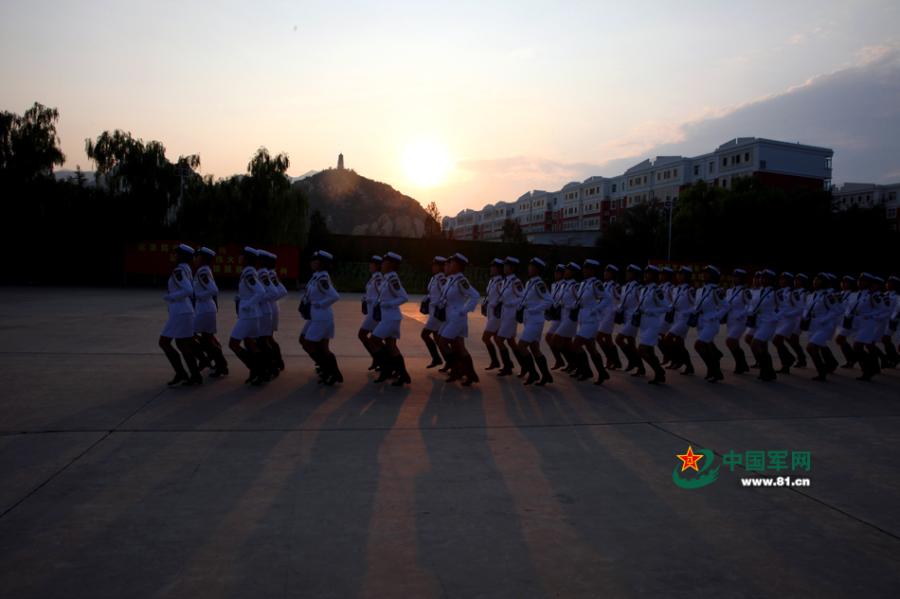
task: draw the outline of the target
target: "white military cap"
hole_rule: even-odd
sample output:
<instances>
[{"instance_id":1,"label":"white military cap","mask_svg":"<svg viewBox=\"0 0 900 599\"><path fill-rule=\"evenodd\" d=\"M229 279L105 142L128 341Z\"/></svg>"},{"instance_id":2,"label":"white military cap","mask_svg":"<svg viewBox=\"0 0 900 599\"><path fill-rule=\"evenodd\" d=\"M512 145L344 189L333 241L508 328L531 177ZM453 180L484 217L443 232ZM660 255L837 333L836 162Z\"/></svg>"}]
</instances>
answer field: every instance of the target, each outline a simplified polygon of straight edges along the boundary
<instances>
[{"instance_id":1,"label":"white military cap","mask_svg":"<svg viewBox=\"0 0 900 599\"><path fill-rule=\"evenodd\" d=\"M776 273L772 270L767 268L760 271L759 270L759 275L762 276L772 277L776 276Z\"/></svg>"},{"instance_id":2,"label":"white military cap","mask_svg":"<svg viewBox=\"0 0 900 599\"><path fill-rule=\"evenodd\" d=\"M796 278L805 279L803 280L808 280L809 276L804 273L798 273L796 276Z\"/></svg>"},{"instance_id":3,"label":"white military cap","mask_svg":"<svg viewBox=\"0 0 900 599\"><path fill-rule=\"evenodd\" d=\"M277 256L273 253L269 252L265 250L258 250L258 255L273 260L277 258Z\"/></svg>"},{"instance_id":4,"label":"white military cap","mask_svg":"<svg viewBox=\"0 0 900 599\"><path fill-rule=\"evenodd\" d=\"M679 272L687 274L691 274L694 272L693 271L691 267L686 265L683 265L679 267Z\"/></svg>"},{"instance_id":5,"label":"white military cap","mask_svg":"<svg viewBox=\"0 0 900 599\"><path fill-rule=\"evenodd\" d=\"M556 264L555 269L557 271L563 271L566 269L566 265L561 263L557 263L559 264Z\"/></svg>"},{"instance_id":6,"label":"white military cap","mask_svg":"<svg viewBox=\"0 0 900 599\"><path fill-rule=\"evenodd\" d=\"M193 255L195 253L194 249L190 246L186 244L182 243L181 245L180 243L177 249L185 253Z\"/></svg>"},{"instance_id":7,"label":"white military cap","mask_svg":"<svg viewBox=\"0 0 900 599\"><path fill-rule=\"evenodd\" d=\"M874 276L873 279L875 282L883 284L884 283L884 279L882 277L878 276Z\"/></svg>"},{"instance_id":8,"label":"white military cap","mask_svg":"<svg viewBox=\"0 0 900 599\"><path fill-rule=\"evenodd\" d=\"M711 272L717 275L720 275L721 273L719 269L713 265L708 265L704 267L704 270L707 271Z\"/></svg>"},{"instance_id":9,"label":"white military cap","mask_svg":"<svg viewBox=\"0 0 900 599\"><path fill-rule=\"evenodd\" d=\"M465 265L468 265L469 261L467 257L461 253L458 252L449 257L450 260L455 260Z\"/></svg>"},{"instance_id":10,"label":"white military cap","mask_svg":"<svg viewBox=\"0 0 900 599\"><path fill-rule=\"evenodd\" d=\"M375 254L377 255L372 255L370 259L370 262L377 263L381 263L383 260L382 256Z\"/></svg>"},{"instance_id":11,"label":"white military cap","mask_svg":"<svg viewBox=\"0 0 900 599\"><path fill-rule=\"evenodd\" d=\"M645 269L645 271L655 272L658 273L660 272L660 268L655 265L651 264L648 264Z\"/></svg>"},{"instance_id":12,"label":"white military cap","mask_svg":"<svg viewBox=\"0 0 900 599\"><path fill-rule=\"evenodd\" d=\"M788 271L783 271L780 276L786 278L794 278L794 274Z\"/></svg>"},{"instance_id":13,"label":"white military cap","mask_svg":"<svg viewBox=\"0 0 900 599\"><path fill-rule=\"evenodd\" d=\"M250 246L246 246L243 248L243 252L248 253L254 255L258 255L258 251Z\"/></svg>"},{"instance_id":14,"label":"white military cap","mask_svg":"<svg viewBox=\"0 0 900 599\"><path fill-rule=\"evenodd\" d=\"M860 278L863 278L871 280L875 280L875 276L867 272L863 272L860 274Z\"/></svg>"},{"instance_id":15,"label":"white military cap","mask_svg":"<svg viewBox=\"0 0 900 599\"><path fill-rule=\"evenodd\" d=\"M581 271L581 266L575 262L573 261L574 262L569 262L566 266L567 269L574 271Z\"/></svg>"},{"instance_id":16,"label":"white military cap","mask_svg":"<svg viewBox=\"0 0 900 599\"><path fill-rule=\"evenodd\" d=\"M732 274L735 276L742 276L747 274L746 270L742 268L735 268Z\"/></svg>"},{"instance_id":17,"label":"white military cap","mask_svg":"<svg viewBox=\"0 0 900 599\"><path fill-rule=\"evenodd\" d=\"M392 251L389 251L383 255L383 259L393 261L398 263L402 261L402 256Z\"/></svg>"},{"instance_id":18,"label":"white military cap","mask_svg":"<svg viewBox=\"0 0 900 599\"><path fill-rule=\"evenodd\" d=\"M641 267L635 264L630 264L626 267L628 271L638 272L642 272L643 270Z\"/></svg>"},{"instance_id":19,"label":"white military cap","mask_svg":"<svg viewBox=\"0 0 900 599\"><path fill-rule=\"evenodd\" d=\"M897 277L899 276L893 275L892 275L888 277L888 281L895 283L900 283L900 278Z\"/></svg>"},{"instance_id":20,"label":"white military cap","mask_svg":"<svg viewBox=\"0 0 900 599\"><path fill-rule=\"evenodd\" d=\"M605 269L613 272L619 272L619 268L615 265L613 264L608 264Z\"/></svg>"},{"instance_id":21,"label":"white military cap","mask_svg":"<svg viewBox=\"0 0 900 599\"><path fill-rule=\"evenodd\" d=\"M853 276L849 275L844 275L842 278L842 280L852 282L856 280Z\"/></svg>"},{"instance_id":22,"label":"white military cap","mask_svg":"<svg viewBox=\"0 0 900 599\"><path fill-rule=\"evenodd\" d=\"M583 265L585 267L599 268L600 264L597 260L590 258L584 260Z\"/></svg>"},{"instance_id":23,"label":"white military cap","mask_svg":"<svg viewBox=\"0 0 900 599\"><path fill-rule=\"evenodd\" d=\"M317 250L313 255L314 258L324 259L329 260L333 260L333 255L325 250Z\"/></svg>"},{"instance_id":24,"label":"white military cap","mask_svg":"<svg viewBox=\"0 0 900 599\"><path fill-rule=\"evenodd\" d=\"M506 264L517 265L520 263L519 259L515 257L511 256L507 256L504 261Z\"/></svg>"},{"instance_id":25,"label":"white military cap","mask_svg":"<svg viewBox=\"0 0 900 599\"><path fill-rule=\"evenodd\" d=\"M504 264L504 260L499 258L496 258L491 261L491 265L501 266Z\"/></svg>"},{"instance_id":26,"label":"white military cap","mask_svg":"<svg viewBox=\"0 0 900 599\"><path fill-rule=\"evenodd\" d=\"M444 257L439 255L433 258L433 262L439 264L443 264L448 260Z\"/></svg>"},{"instance_id":27,"label":"white military cap","mask_svg":"<svg viewBox=\"0 0 900 599\"><path fill-rule=\"evenodd\" d=\"M209 248L205 246L204 246L197 250L198 253L204 254L211 257L215 257L216 256L216 252Z\"/></svg>"},{"instance_id":28,"label":"white military cap","mask_svg":"<svg viewBox=\"0 0 900 599\"><path fill-rule=\"evenodd\" d=\"M534 257L530 259L530 264L532 264L539 267L539 268L543 268L546 266L546 262L540 258L538 257Z\"/></svg>"},{"instance_id":29,"label":"white military cap","mask_svg":"<svg viewBox=\"0 0 900 599\"><path fill-rule=\"evenodd\" d=\"M670 267L668 266L666 266L661 269L661 272L664 272L670 274L674 274L674 270Z\"/></svg>"}]
</instances>

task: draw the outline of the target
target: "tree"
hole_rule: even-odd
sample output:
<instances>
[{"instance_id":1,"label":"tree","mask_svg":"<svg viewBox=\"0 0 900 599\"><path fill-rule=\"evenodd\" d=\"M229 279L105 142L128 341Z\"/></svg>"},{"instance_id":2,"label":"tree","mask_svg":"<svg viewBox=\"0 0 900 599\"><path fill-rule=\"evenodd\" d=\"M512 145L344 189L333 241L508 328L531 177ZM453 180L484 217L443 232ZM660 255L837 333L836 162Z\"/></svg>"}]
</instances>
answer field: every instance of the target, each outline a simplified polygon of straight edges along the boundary
<instances>
[{"instance_id":1,"label":"tree","mask_svg":"<svg viewBox=\"0 0 900 599\"><path fill-rule=\"evenodd\" d=\"M512 219L505 219L502 227L501 242L506 243L517 244L524 245L528 243L527 238L518 222Z\"/></svg>"},{"instance_id":2,"label":"tree","mask_svg":"<svg viewBox=\"0 0 900 599\"><path fill-rule=\"evenodd\" d=\"M429 238L441 237L442 235L441 215L436 203L433 201L426 206L425 211L427 216L426 218L424 230L424 237Z\"/></svg>"},{"instance_id":3,"label":"tree","mask_svg":"<svg viewBox=\"0 0 900 599\"><path fill-rule=\"evenodd\" d=\"M18 182L32 181L39 177L48 178L52 175L53 167L61 165L65 162L65 157L59 146L60 142L56 129L56 124L59 118L58 110L36 102L22 116L6 111L0 112L0 175L3 179Z\"/></svg>"}]
</instances>

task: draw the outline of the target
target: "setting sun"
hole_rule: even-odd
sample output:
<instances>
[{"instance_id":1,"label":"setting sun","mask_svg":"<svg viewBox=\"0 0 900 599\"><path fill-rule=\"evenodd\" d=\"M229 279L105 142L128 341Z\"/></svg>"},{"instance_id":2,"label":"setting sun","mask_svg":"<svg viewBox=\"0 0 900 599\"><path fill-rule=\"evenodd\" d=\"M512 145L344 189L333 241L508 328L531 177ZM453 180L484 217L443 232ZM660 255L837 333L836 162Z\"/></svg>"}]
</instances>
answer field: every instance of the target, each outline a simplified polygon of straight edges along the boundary
<instances>
[{"instance_id":1,"label":"setting sun","mask_svg":"<svg viewBox=\"0 0 900 599\"><path fill-rule=\"evenodd\" d=\"M434 187L444 183L452 167L452 162L445 147L439 143L429 140L420 140L407 145L403 152L402 159L403 170L406 177L413 185L422 188Z\"/></svg>"}]
</instances>

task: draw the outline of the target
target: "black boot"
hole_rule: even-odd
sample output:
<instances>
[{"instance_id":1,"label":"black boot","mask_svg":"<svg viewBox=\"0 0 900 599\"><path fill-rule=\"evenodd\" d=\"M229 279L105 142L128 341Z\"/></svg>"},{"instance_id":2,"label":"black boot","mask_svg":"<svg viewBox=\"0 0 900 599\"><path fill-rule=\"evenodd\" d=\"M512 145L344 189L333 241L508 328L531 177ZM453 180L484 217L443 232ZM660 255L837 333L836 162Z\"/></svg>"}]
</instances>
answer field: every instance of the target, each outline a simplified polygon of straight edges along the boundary
<instances>
[{"instance_id":1,"label":"black boot","mask_svg":"<svg viewBox=\"0 0 900 599\"><path fill-rule=\"evenodd\" d=\"M562 355L562 351L558 348L551 346L551 351L554 357L554 363L550 370L557 370L562 368L566 365Z\"/></svg>"},{"instance_id":2,"label":"black boot","mask_svg":"<svg viewBox=\"0 0 900 599\"><path fill-rule=\"evenodd\" d=\"M854 351L862 371L861 376L857 377L857 380L864 381L870 381L877 372L878 371L877 362L875 356L869 353L866 348L859 351Z\"/></svg>"},{"instance_id":3,"label":"black boot","mask_svg":"<svg viewBox=\"0 0 900 599\"><path fill-rule=\"evenodd\" d=\"M642 359L647 362L654 374L654 377L647 383L656 385L666 383L665 371L660 364L659 358L656 355L654 350L651 347L650 351L641 354Z\"/></svg>"},{"instance_id":4,"label":"black boot","mask_svg":"<svg viewBox=\"0 0 900 599\"><path fill-rule=\"evenodd\" d=\"M175 349L170 346L166 346L163 350L166 357L172 366L175 372L175 377L166 384L170 386L173 386L188 380L189 379L188 375L183 366L180 355Z\"/></svg>"},{"instance_id":5,"label":"black boot","mask_svg":"<svg viewBox=\"0 0 900 599\"><path fill-rule=\"evenodd\" d=\"M679 361L681 362L684 368L679 374L686 375L693 375L695 371L689 351L683 343L679 346L678 350L680 357Z\"/></svg>"},{"instance_id":6,"label":"black boot","mask_svg":"<svg viewBox=\"0 0 900 599\"><path fill-rule=\"evenodd\" d=\"M546 358L542 355L539 355L535 360L537 367L540 372L541 376L540 380L537 382L537 386L543 386L554 381L550 372Z\"/></svg>"},{"instance_id":7,"label":"black boot","mask_svg":"<svg viewBox=\"0 0 900 599\"><path fill-rule=\"evenodd\" d=\"M741 374L749 372L750 368L747 362L744 350L739 346L731 350L731 351L735 361L735 367L734 374Z\"/></svg>"},{"instance_id":8,"label":"black boot","mask_svg":"<svg viewBox=\"0 0 900 599\"><path fill-rule=\"evenodd\" d=\"M857 357L855 352L850 344L846 342L842 343L844 344L840 344L841 351L845 360L845 364L841 366L841 368L848 369L852 369L857 362Z\"/></svg>"},{"instance_id":9,"label":"black boot","mask_svg":"<svg viewBox=\"0 0 900 599\"><path fill-rule=\"evenodd\" d=\"M515 357L518 362L520 367L520 371L517 377L522 378L529 374L530 370L526 367L530 360L530 362L533 368L533 358L531 358L527 351L524 356L517 348L514 352Z\"/></svg>"},{"instance_id":10,"label":"black boot","mask_svg":"<svg viewBox=\"0 0 900 599\"><path fill-rule=\"evenodd\" d=\"M721 369L721 359L723 356L722 352L714 345L710 345L709 355L709 359L711 367L711 375L706 379L712 382L717 382L725 379Z\"/></svg>"},{"instance_id":11,"label":"black boot","mask_svg":"<svg viewBox=\"0 0 900 599\"><path fill-rule=\"evenodd\" d=\"M392 384L392 386L399 387L411 383L411 379L405 367L405 361L402 355L398 354L393 359L393 366L398 375L396 380Z\"/></svg>"},{"instance_id":12,"label":"black boot","mask_svg":"<svg viewBox=\"0 0 900 599\"><path fill-rule=\"evenodd\" d=\"M479 382L480 379L475 371L473 360L470 354L463 356L461 360L463 370L464 368L465 373L464 377L465 379L462 385L468 387L475 383Z\"/></svg>"},{"instance_id":13,"label":"black boot","mask_svg":"<svg viewBox=\"0 0 900 599\"><path fill-rule=\"evenodd\" d=\"M336 383L342 383L344 379L338 366L336 356L330 351L325 358L328 368L329 376L325 383L330 386Z\"/></svg>"},{"instance_id":14,"label":"black boot","mask_svg":"<svg viewBox=\"0 0 900 599\"><path fill-rule=\"evenodd\" d=\"M426 336L422 338L432 358L432 362L425 367L429 369L442 365L443 361L438 350L437 345L433 339L429 336Z\"/></svg>"},{"instance_id":15,"label":"black boot","mask_svg":"<svg viewBox=\"0 0 900 599\"><path fill-rule=\"evenodd\" d=\"M593 372L590 367L587 353L583 350L577 350L574 354L576 365L576 369L574 373L575 380L584 381L593 378Z\"/></svg>"},{"instance_id":16,"label":"black boot","mask_svg":"<svg viewBox=\"0 0 900 599\"><path fill-rule=\"evenodd\" d=\"M186 386L201 385L203 381L199 366L196 357L190 352L186 352L183 357L190 375L188 380L182 382L182 385Z\"/></svg>"},{"instance_id":17,"label":"black boot","mask_svg":"<svg viewBox=\"0 0 900 599\"><path fill-rule=\"evenodd\" d=\"M376 383L382 383L392 377L394 362L385 349L380 349L375 352L374 357L375 360L378 365L379 375L374 381Z\"/></svg>"},{"instance_id":18,"label":"black boot","mask_svg":"<svg viewBox=\"0 0 900 599\"><path fill-rule=\"evenodd\" d=\"M509 353L509 349L505 346L499 346L498 349L503 366L498 372L498 376L507 376L512 374L513 370L513 363Z\"/></svg>"},{"instance_id":19,"label":"black boot","mask_svg":"<svg viewBox=\"0 0 900 599\"><path fill-rule=\"evenodd\" d=\"M770 353L767 351L758 358L760 371L759 379L767 382L777 380L777 375L774 368L773 359Z\"/></svg>"},{"instance_id":20,"label":"black boot","mask_svg":"<svg viewBox=\"0 0 900 599\"><path fill-rule=\"evenodd\" d=\"M602 357L599 352L590 355L593 364L597 372L597 378L594 385L602 385L605 381L610 379L610 376L604 365Z\"/></svg>"},{"instance_id":21,"label":"black boot","mask_svg":"<svg viewBox=\"0 0 900 599\"><path fill-rule=\"evenodd\" d=\"M787 349L786 342L775 346L781 363L781 369L777 370L779 374L789 374L791 366L793 366L796 361L795 356Z\"/></svg>"},{"instance_id":22,"label":"black boot","mask_svg":"<svg viewBox=\"0 0 900 599\"><path fill-rule=\"evenodd\" d=\"M497 350L493 343L489 344L485 343L490 359L490 363L484 370L493 370L499 368L500 364L498 360Z\"/></svg>"},{"instance_id":23,"label":"black boot","mask_svg":"<svg viewBox=\"0 0 900 599\"><path fill-rule=\"evenodd\" d=\"M819 351L810 351L809 356L817 372L817 376L813 377L813 380L822 382L826 381L826 377L828 373L827 368L821 356Z\"/></svg>"},{"instance_id":24,"label":"black boot","mask_svg":"<svg viewBox=\"0 0 900 599\"><path fill-rule=\"evenodd\" d=\"M828 346L820 348L820 351L824 365L828 373L830 374L835 372L839 366L839 363L835 357L831 349Z\"/></svg>"},{"instance_id":25,"label":"black boot","mask_svg":"<svg viewBox=\"0 0 900 599\"><path fill-rule=\"evenodd\" d=\"M799 340L792 336L789 343L794 353L796 362L795 363L796 368L805 368L807 365L807 360L806 355L802 347L799 342Z\"/></svg>"},{"instance_id":26,"label":"black boot","mask_svg":"<svg viewBox=\"0 0 900 599\"><path fill-rule=\"evenodd\" d=\"M535 367L535 361L530 353L523 353L519 358L523 373L528 376L524 382L525 385L530 385L539 380L540 377Z\"/></svg>"}]
</instances>

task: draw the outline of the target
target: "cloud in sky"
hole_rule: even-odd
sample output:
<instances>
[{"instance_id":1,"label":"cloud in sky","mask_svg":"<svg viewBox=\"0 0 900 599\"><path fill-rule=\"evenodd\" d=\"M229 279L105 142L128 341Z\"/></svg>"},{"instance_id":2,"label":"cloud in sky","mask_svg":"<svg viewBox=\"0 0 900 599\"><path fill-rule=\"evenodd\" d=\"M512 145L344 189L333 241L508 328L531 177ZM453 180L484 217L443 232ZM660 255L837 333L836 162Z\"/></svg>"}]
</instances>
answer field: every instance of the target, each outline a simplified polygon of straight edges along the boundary
<instances>
[{"instance_id":1,"label":"cloud in sky","mask_svg":"<svg viewBox=\"0 0 900 599\"><path fill-rule=\"evenodd\" d=\"M513 200L532 188L555 190L572 180L579 180L594 175L615 176L645 158L660 155L695 155L707 152L733 138L747 136L766 137L834 148L834 182L857 181L889 182L900 178L900 46L889 44L861 48L855 63L837 71L812 78L783 92L725 109L706 109L703 115L680 124L648 122L636 127L630 134L603 144L602 153L615 159L568 163L535 156L463 161L456 166L467 175L458 187L463 193L476 194L478 189L509 188L509 197L467 202L464 206L476 208L498 199ZM509 186L514 183L523 185L514 189Z\"/></svg>"}]
</instances>

